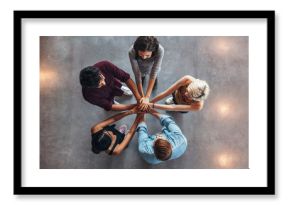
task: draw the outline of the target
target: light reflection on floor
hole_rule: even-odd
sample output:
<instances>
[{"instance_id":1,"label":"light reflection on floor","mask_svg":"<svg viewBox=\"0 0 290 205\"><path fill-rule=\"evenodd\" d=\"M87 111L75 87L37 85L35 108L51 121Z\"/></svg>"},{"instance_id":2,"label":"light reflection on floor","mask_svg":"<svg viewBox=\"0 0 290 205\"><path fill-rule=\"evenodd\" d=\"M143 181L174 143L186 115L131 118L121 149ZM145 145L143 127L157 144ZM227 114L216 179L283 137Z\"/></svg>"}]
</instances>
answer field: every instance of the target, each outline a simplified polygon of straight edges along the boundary
<instances>
[{"instance_id":1,"label":"light reflection on floor","mask_svg":"<svg viewBox=\"0 0 290 205\"><path fill-rule=\"evenodd\" d=\"M234 166L235 159L235 155L232 153L227 152L223 152L219 154L216 157L217 166L219 166L221 168L233 168Z\"/></svg>"},{"instance_id":2,"label":"light reflection on floor","mask_svg":"<svg viewBox=\"0 0 290 205\"><path fill-rule=\"evenodd\" d=\"M222 104L221 102L218 106L218 108L217 112L223 117L224 117L228 116L231 111L230 107L231 106L227 103L222 102Z\"/></svg>"},{"instance_id":3,"label":"light reflection on floor","mask_svg":"<svg viewBox=\"0 0 290 205\"><path fill-rule=\"evenodd\" d=\"M55 69L45 65L42 65L40 69L40 88L43 89L51 89L55 86L56 86L59 81L59 79L57 73Z\"/></svg>"},{"instance_id":4,"label":"light reflection on floor","mask_svg":"<svg viewBox=\"0 0 290 205\"><path fill-rule=\"evenodd\" d=\"M219 37L213 40L213 47L217 54L221 54L224 55L229 54L227 53L231 51L231 48L235 45L232 45L232 41L231 41L228 39L224 37Z\"/></svg>"}]
</instances>

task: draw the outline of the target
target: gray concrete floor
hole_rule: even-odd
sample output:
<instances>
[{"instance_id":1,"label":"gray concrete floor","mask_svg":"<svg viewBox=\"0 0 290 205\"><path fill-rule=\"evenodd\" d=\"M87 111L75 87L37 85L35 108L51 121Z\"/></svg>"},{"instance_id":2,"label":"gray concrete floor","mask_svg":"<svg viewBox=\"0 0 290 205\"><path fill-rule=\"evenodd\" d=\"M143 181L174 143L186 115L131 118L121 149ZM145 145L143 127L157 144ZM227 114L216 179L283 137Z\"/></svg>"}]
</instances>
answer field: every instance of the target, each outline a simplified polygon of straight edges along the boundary
<instances>
[{"instance_id":1,"label":"gray concrete floor","mask_svg":"<svg viewBox=\"0 0 290 205\"><path fill-rule=\"evenodd\" d=\"M248 37L157 37L165 49L165 53L160 74L158 87L152 96L164 90L181 77L188 74L207 81L211 88L211 92L202 111L185 114L160 111L173 116L188 140L188 149L181 158L165 162L158 165L149 165L139 156L137 148L137 134L133 139L129 147L119 156L109 156L104 153L97 155L91 152L91 145L90 126L116 113L112 111L108 112L87 102L83 99L79 82L79 72L84 67L105 59L110 61L131 74L132 80L134 77L128 57L128 49L137 37L40 37L40 44L40 168L47 169L111 169L175 168L182 169L208 169L231 168L248 168L248 47ZM160 130L160 125L156 119L147 114L147 124L152 134ZM116 125L126 124L130 126L135 118L134 114L120 121ZM135 103L134 97L131 98L119 98L121 103Z\"/></svg>"}]
</instances>

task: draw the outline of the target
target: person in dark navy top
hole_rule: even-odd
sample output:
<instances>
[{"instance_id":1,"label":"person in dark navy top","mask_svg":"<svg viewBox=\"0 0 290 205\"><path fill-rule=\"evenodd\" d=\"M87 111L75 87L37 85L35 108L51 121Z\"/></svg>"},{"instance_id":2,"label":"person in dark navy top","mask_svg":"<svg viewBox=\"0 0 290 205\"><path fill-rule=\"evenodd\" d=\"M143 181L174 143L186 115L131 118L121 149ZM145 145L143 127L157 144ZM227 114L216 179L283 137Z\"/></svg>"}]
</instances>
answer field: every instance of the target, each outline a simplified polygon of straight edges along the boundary
<instances>
[{"instance_id":1,"label":"person in dark navy top","mask_svg":"<svg viewBox=\"0 0 290 205\"><path fill-rule=\"evenodd\" d=\"M124 149L126 149L130 142L134 136L135 132L141 116L138 112L138 108L137 106L127 111L119 113L105 120L94 125L91 129L92 140L91 138L92 151L97 154L104 152L110 155L117 155L121 154ZM127 127L123 125L116 129L114 123L131 114L137 114L136 118L129 131L127 133Z\"/></svg>"}]
</instances>

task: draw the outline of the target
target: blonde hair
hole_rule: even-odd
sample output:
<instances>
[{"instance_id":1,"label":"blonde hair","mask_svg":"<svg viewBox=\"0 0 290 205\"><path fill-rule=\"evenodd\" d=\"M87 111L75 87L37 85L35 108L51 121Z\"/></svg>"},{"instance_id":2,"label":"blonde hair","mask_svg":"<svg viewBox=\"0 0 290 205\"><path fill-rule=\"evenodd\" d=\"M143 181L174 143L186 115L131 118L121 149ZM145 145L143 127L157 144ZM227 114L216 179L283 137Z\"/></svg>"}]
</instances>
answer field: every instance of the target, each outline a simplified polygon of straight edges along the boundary
<instances>
[{"instance_id":1,"label":"blonde hair","mask_svg":"<svg viewBox=\"0 0 290 205\"><path fill-rule=\"evenodd\" d=\"M188 96L193 100L196 101L200 101L204 100L208 97L210 90L209 86L208 86L207 82L199 79L194 79L187 87Z\"/></svg>"}]
</instances>

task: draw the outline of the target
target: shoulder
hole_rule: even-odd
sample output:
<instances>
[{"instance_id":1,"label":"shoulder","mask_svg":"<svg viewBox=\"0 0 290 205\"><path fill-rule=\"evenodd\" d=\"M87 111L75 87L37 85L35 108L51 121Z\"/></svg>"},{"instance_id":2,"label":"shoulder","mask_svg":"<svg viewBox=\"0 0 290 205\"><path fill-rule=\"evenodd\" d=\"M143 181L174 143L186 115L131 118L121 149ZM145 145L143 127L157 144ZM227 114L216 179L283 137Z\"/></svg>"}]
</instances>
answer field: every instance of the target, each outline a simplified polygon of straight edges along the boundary
<instances>
[{"instance_id":1,"label":"shoulder","mask_svg":"<svg viewBox=\"0 0 290 205\"><path fill-rule=\"evenodd\" d=\"M186 75L182 77L182 82L183 80L184 85L187 85L191 83L196 79L190 75Z\"/></svg>"},{"instance_id":2,"label":"shoulder","mask_svg":"<svg viewBox=\"0 0 290 205\"><path fill-rule=\"evenodd\" d=\"M100 65L107 66L111 66L114 64L107 60L103 60L99 62Z\"/></svg>"},{"instance_id":3,"label":"shoulder","mask_svg":"<svg viewBox=\"0 0 290 205\"><path fill-rule=\"evenodd\" d=\"M193 77L189 75L186 75L182 77L176 82L178 85L178 89L184 86L188 86L192 81L193 83L194 78Z\"/></svg>"},{"instance_id":4,"label":"shoulder","mask_svg":"<svg viewBox=\"0 0 290 205\"><path fill-rule=\"evenodd\" d=\"M172 150L172 154L170 159L174 159L178 158L182 155L183 155L187 148L188 144L186 137L183 135L179 135L178 140L177 138L173 144L175 145Z\"/></svg>"},{"instance_id":5,"label":"shoulder","mask_svg":"<svg viewBox=\"0 0 290 205\"><path fill-rule=\"evenodd\" d=\"M133 49L133 45L131 45L128 51L128 54L131 56L135 56L136 53L134 47Z\"/></svg>"},{"instance_id":6,"label":"shoulder","mask_svg":"<svg viewBox=\"0 0 290 205\"><path fill-rule=\"evenodd\" d=\"M161 56L165 55L164 54L164 48L160 43L159 45L157 54Z\"/></svg>"},{"instance_id":7,"label":"shoulder","mask_svg":"<svg viewBox=\"0 0 290 205\"><path fill-rule=\"evenodd\" d=\"M159 43L158 52L164 52L164 47L160 44Z\"/></svg>"},{"instance_id":8,"label":"shoulder","mask_svg":"<svg viewBox=\"0 0 290 205\"><path fill-rule=\"evenodd\" d=\"M168 141L172 143L173 147L173 150L177 149L182 146L187 145L187 139L180 129L178 130L176 130L170 133L172 134L170 136L166 136Z\"/></svg>"},{"instance_id":9,"label":"shoulder","mask_svg":"<svg viewBox=\"0 0 290 205\"><path fill-rule=\"evenodd\" d=\"M104 128L102 127L97 124L98 125L96 125L92 127L91 128L91 134L94 134L98 132Z\"/></svg>"},{"instance_id":10,"label":"shoulder","mask_svg":"<svg viewBox=\"0 0 290 205\"><path fill-rule=\"evenodd\" d=\"M102 72L107 72L109 75L110 73L111 72L122 70L122 69L117 66L109 61L108 60L104 60L99 62L100 66L101 67L99 67Z\"/></svg>"},{"instance_id":11,"label":"shoulder","mask_svg":"<svg viewBox=\"0 0 290 205\"><path fill-rule=\"evenodd\" d=\"M98 62L93 66L96 67L102 70L103 69L107 67L112 67L113 64L109 61L107 60L103 60Z\"/></svg>"}]
</instances>

